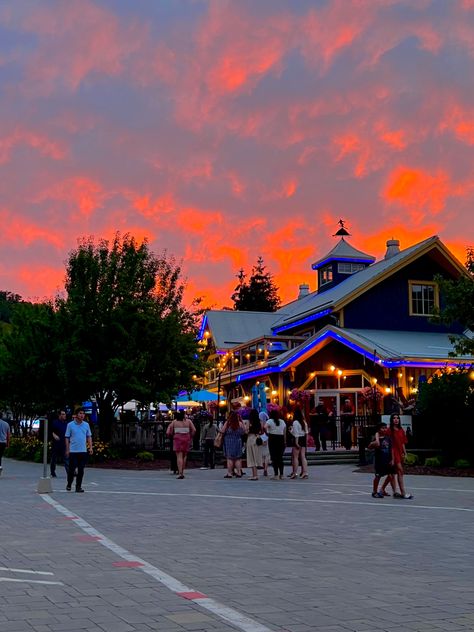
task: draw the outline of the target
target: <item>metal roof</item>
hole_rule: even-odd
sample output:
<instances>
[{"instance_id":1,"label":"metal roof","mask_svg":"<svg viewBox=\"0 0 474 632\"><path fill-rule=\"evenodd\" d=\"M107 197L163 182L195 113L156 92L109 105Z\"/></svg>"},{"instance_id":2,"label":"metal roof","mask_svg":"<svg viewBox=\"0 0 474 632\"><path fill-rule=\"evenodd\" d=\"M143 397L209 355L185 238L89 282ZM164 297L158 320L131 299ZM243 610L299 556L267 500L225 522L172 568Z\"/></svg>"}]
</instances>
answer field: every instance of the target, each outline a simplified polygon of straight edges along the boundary
<instances>
[{"instance_id":1,"label":"metal roof","mask_svg":"<svg viewBox=\"0 0 474 632\"><path fill-rule=\"evenodd\" d=\"M375 261L375 257L367 254L355 248L342 237L332 250L319 260L312 264L312 269L317 269L327 262L335 260L344 260L348 261L353 260L370 263Z\"/></svg>"},{"instance_id":2,"label":"metal roof","mask_svg":"<svg viewBox=\"0 0 474 632\"><path fill-rule=\"evenodd\" d=\"M210 331L211 331L216 349L229 349L237 345L264 335L272 335L272 331L271 326L275 319L275 313L269 312L237 311L225 310L210 310L206 314Z\"/></svg>"}]
</instances>

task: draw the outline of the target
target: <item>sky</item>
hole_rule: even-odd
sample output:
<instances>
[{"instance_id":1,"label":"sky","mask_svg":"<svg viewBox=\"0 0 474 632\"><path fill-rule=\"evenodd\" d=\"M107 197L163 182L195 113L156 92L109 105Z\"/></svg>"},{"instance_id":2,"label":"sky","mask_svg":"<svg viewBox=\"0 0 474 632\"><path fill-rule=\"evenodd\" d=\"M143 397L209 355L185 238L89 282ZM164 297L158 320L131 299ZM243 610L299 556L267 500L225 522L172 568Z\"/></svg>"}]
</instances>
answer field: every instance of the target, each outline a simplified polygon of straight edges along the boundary
<instances>
[{"instance_id":1,"label":"sky","mask_svg":"<svg viewBox=\"0 0 474 632\"><path fill-rule=\"evenodd\" d=\"M386 239L398 238L403 249L436 233L463 263L467 246L474 246L474 0L67 0L1 0L0 13L0 288L34 300L50 297L63 288L66 258L81 237L112 238L116 231L147 239L153 252L173 254L182 264L187 283L186 301L200 296L208 307L230 306L239 268L249 272L260 255L274 278L284 302L295 299L301 282L316 290L316 274L310 266L333 247L340 217L348 223L351 245L379 258L384 256Z\"/></svg>"}]
</instances>

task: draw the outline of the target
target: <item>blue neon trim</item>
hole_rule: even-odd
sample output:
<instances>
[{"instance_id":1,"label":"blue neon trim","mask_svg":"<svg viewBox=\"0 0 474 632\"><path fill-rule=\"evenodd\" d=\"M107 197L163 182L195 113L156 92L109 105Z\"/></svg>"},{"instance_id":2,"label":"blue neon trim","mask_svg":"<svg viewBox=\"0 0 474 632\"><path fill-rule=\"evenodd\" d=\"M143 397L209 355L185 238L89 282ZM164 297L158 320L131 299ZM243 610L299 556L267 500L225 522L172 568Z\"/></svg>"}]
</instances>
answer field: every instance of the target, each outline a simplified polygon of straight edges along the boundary
<instances>
[{"instance_id":1,"label":"blue neon trim","mask_svg":"<svg viewBox=\"0 0 474 632\"><path fill-rule=\"evenodd\" d=\"M271 366L271 367L264 368L257 370L253 371L249 373L243 374L239 374L236 378L236 382L240 382L246 379L250 379L271 373L280 372L280 368Z\"/></svg>"},{"instance_id":2,"label":"blue neon trim","mask_svg":"<svg viewBox=\"0 0 474 632\"><path fill-rule=\"evenodd\" d=\"M312 269L317 270L322 267L332 262L342 262L361 263L365 263L372 264L375 260L373 257L365 259L357 259L349 257L331 257L317 264L312 264Z\"/></svg>"},{"instance_id":3,"label":"blue neon trim","mask_svg":"<svg viewBox=\"0 0 474 632\"><path fill-rule=\"evenodd\" d=\"M328 308L299 320L293 322L289 324L278 327L271 329L276 334L302 324L316 320L329 314L332 312L332 308Z\"/></svg>"},{"instance_id":4,"label":"blue neon trim","mask_svg":"<svg viewBox=\"0 0 474 632\"><path fill-rule=\"evenodd\" d=\"M201 325L200 330L198 336L198 340L202 340L204 334L208 319L206 314L203 319Z\"/></svg>"}]
</instances>

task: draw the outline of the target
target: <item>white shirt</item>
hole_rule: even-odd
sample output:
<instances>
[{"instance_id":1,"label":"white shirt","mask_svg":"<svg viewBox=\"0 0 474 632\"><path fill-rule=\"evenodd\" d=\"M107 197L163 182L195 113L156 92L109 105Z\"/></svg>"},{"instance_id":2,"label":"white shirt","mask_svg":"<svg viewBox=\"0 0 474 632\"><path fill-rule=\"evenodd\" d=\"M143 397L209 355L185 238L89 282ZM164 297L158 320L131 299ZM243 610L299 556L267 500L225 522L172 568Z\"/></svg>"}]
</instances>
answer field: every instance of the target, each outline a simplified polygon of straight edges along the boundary
<instances>
[{"instance_id":1,"label":"white shirt","mask_svg":"<svg viewBox=\"0 0 474 632\"><path fill-rule=\"evenodd\" d=\"M307 435L301 424L298 420L294 420L293 422L292 429L292 435L297 438L300 437Z\"/></svg>"},{"instance_id":2,"label":"white shirt","mask_svg":"<svg viewBox=\"0 0 474 632\"><path fill-rule=\"evenodd\" d=\"M273 419L269 419L266 423L266 429L268 433L268 434L279 435L284 435L286 427L285 423L282 419L278 420L280 421L279 425L276 425L275 421Z\"/></svg>"}]
</instances>

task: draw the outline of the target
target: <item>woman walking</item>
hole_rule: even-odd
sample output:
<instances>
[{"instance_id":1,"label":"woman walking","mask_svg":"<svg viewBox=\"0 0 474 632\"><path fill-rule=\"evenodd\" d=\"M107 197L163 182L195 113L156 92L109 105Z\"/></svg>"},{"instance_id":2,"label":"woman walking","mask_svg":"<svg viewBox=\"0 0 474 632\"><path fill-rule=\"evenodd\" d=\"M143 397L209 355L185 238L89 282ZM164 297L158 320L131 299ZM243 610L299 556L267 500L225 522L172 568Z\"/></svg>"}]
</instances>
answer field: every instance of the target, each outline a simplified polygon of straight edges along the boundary
<instances>
[{"instance_id":1,"label":"woman walking","mask_svg":"<svg viewBox=\"0 0 474 632\"><path fill-rule=\"evenodd\" d=\"M296 479L297 475L298 465L301 460L301 472L300 477L304 479L308 479L308 468L306 456L307 436L308 428L302 412L300 409L296 409L294 413L293 422L291 432L294 438L294 444L292 448L292 473L289 478Z\"/></svg>"},{"instance_id":2,"label":"woman walking","mask_svg":"<svg viewBox=\"0 0 474 632\"><path fill-rule=\"evenodd\" d=\"M210 418L207 424L203 427L202 434L202 441L204 453L204 461L202 469L215 469L215 449L214 442L216 438L218 432L217 427L212 418Z\"/></svg>"},{"instance_id":3,"label":"woman walking","mask_svg":"<svg viewBox=\"0 0 474 632\"><path fill-rule=\"evenodd\" d=\"M276 480L278 479L283 480L284 465L283 464L283 458L286 442L286 423L281 419L278 411L271 411L269 419L266 424L266 431L268 435L268 441L271 460L274 473L273 479Z\"/></svg>"},{"instance_id":4,"label":"woman walking","mask_svg":"<svg viewBox=\"0 0 474 632\"><path fill-rule=\"evenodd\" d=\"M242 438L245 433L245 428L241 419L236 411L231 411L221 431L224 436L223 442L225 455L227 460L227 475L223 478L232 478L235 469L236 477L240 478L242 475Z\"/></svg>"},{"instance_id":5,"label":"woman walking","mask_svg":"<svg viewBox=\"0 0 474 632\"><path fill-rule=\"evenodd\" d=\"M261 424L258 412L256 409L251 409L249 417L248 434L246 446L246 453L247 467L251 468L252 472L252 476L249 480L255 481L258 480L258 472L257 468L262 466L261 455L259 446L262 442L261 437Z\"/></svg>"},{"instance_id":6,"label":"woman walking","mask_svg":"<svg viewBox=\"0 0 474 632\"><path fill-rule=\"evenodd\" d=\"M400 493L394 493L394 497L406 499L410 499L414 498L411 494L407 493L404 484L403 462L406 456L406 447L407 440L405 432L401 426L400 414L393 413L390 417L390 435L392 442L392 451L393 463Z\"/></svg>"},{"instance_id":7,"label":"woman walking","mask_svg":"<svg viewBox=\"0 0 474 632\"><path fill-rule=\"evenodd\" d=\"M176 453L178 473L177 479L184 479L184 470L186 466L187 454L190 448L191 440L196 431L195 427L190 419L186 418L184 411L177 411L176 417L169 425L167 431L167 435L173 438L173 449Z\"/></svg>"}]
</instances>

